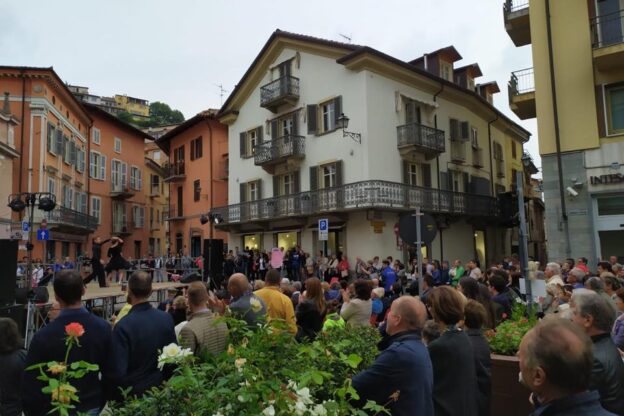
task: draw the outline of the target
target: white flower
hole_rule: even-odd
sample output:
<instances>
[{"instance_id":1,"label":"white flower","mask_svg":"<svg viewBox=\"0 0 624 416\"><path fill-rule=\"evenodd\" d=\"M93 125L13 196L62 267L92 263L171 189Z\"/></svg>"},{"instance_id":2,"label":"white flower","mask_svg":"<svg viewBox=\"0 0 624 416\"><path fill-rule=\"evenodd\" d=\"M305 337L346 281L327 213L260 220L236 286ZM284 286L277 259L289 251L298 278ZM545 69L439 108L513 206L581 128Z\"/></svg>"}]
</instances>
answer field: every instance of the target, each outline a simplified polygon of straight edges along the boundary
<instances>
[{"instance_id":1,"label":"white flower","mask_svg":"<svg viewBox=\"0 0 624 416\"><path fill-rule=\"evenodd\" d=\"M180 355L181 349L177 344L173 343L171 343L163 348L163 355L170 358L174 358Z\"/></svg>"},{"instance_id":2,"label":"white flower","mask_svg":"<svg viewBox=\"0 0 624 416\"><path fill-rule=\"evenodd\" d=\"M255 297L251 297L250 299L250 303L251 309L254 313L258 313L259 312L262 310L262 305L260 301L256 298Z\"/></svg>"},{"instance_id":3,"label":"white flower","mask_svg":"<svg viewBox=\"0 0 624 416\"><path fill-rule=\"evenodd\" d=\"M243 365L248 361L244 358L239 358L235 360L235 365L239 372L242 372L243 370Z\"/></svg>"},{"instance_id":4,"label":"white flower","mask_svg":"<svg viewBox=\"0 0 624 416\"><path fill-rule=\"evenodd\" d=\"M327 411L323 405L321 404L317 404L311 411L312 415L315 416L325 416L327 415Z\"/></svg>"},{"instance_id":5,"label":"white flower","mask_svg":"<svg viewBox=\"0 0 624 416\"><path fill-rule=\"evenodd\" d=\"M224 416L223 412L222 414L221 411L217 411L217 413L215 413L211 416Z\"/></svg>"},{"instance_id":6,"label":"white flower","mask_svg":"<svg viewBox=\"0 0 624 416\"><path fill-rule=\"evenodd\" d=\"M294 408L295 414L299 415L303 415L306 412L307 408L305 404L301 401L297 401L295 404Z\"/></svg>"},{"instance_id":7,"label":"white flower","mask_svg":"<svg viewBox=\"0 0 624 416\"><path fill-rule=\"evenodd\" d=\"M238 395L237 398L240 402L244 403L245 402L245 398L241 395Z\"/></svg>"},{"instance_id":8,"label":"white flower","mask_svg":"<svg viewBox=\"0 0 624 416\"><path fill-rule=\"evenodd\" d=\"M300 401L305 404L309 404L313 403L312 399L311 398L310 391L308 387L305 387L301 389L296 391L296 393Z\"/></svg>"},{"instance_id":9,"label":"white flower","mask_svg":"<svg viewBox=\"0 0 624 416\"><path fill-rule=\"evenodd\" d=\"M273 406L273 405L268 406L270 407L265 408L262 412L263 415L266 416L275 416L275 410Z\"/></svg>"}]
</instances>

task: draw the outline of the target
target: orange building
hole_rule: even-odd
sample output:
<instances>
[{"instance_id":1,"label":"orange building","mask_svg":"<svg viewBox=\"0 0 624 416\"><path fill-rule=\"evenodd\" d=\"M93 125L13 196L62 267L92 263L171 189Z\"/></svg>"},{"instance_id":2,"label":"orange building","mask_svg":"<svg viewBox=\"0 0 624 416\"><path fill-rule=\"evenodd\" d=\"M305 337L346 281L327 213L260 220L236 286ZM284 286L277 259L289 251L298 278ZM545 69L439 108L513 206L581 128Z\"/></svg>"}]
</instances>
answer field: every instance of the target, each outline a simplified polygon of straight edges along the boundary
<instances>
[{"instance_id":1,"label":"orange building","mask_svg":"<svg viewBox=\"0 0 624 416\"><path fill-rule=\"evenodd\" d=\"M165 181L169 183L169 209L166 217L169 223L170 252L181 252L195 257L203 254L203 239L210 238L222 239L227 243L228 233L214 230L210 223L203 225L199 222L201 215L206 214L214 207L227 205L228 197L227 181L228 151L228 128L215 119L216 110L207 110L186 121L156 140L157 145L169 156L169 162L165 164Z\"/></svg>"},{"instance_id":2,"label":"orange building","mask_svg":"<svg viewBox=\"0 0 624 416\"><path fill-rule=\"evenodd\" d=\"M146 195L143 188L149 186L149 177L146 181L143 176L145 162L144 157L145 139L150 139L149 135L123 121L94 105L83 104L93 121L90 138L89 151L90 197L90 213L98 221L94 236L100 236L105 239L112 235L120 236L124 241L123 255L127 258L143 258L148 254L149 227L146 221ZM91 240L88 245L90 249Z\"/></svg>"},{"instance_id":3,"label":"orange building","mask_svg":"<svg viewBox=\"0 0 624 416\"><path fill-rule=\"evenodd\" d=\"M0 91L8 92L10 112L22 123L14 127L13 136L16 151L21 155L13 164L12 192L51 192L57 196L57 208L47 214L35 208L34 229L38 228L43 217L47 219L50 238L49 242L34 241L33 257L53 259L68 256L75 257L85 249L88 235L96 225L88 214L88 168L87 163L89 128L92 122L90 116L75 98L52 68L16 67L0 66ZM11 214L14 222L24 219L26 211ZM25 255L26 251L19 251L20 258Z\"/></svg>"}]
</instances>

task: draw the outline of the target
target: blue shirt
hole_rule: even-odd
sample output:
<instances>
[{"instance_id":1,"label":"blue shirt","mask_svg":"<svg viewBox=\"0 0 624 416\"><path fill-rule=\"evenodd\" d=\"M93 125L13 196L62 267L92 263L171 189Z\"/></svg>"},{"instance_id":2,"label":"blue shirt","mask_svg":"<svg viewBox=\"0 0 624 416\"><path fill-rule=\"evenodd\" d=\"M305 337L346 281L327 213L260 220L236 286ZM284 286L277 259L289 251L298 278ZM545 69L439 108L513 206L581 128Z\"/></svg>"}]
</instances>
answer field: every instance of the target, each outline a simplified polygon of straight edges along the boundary
<instances>
[{"instance_id":1,"label":"blue shirt","mask_svg":"<svg viewBox=\"0 0 624 416\"><path fill-rule=\"evenodd\" d=\"M389 266L388 266L381 271L382 279L385 291L387 292L391 291L392 287L392 285L396 282L397 278L397 276L394 270Z\"/></svg>"}]
</instances>

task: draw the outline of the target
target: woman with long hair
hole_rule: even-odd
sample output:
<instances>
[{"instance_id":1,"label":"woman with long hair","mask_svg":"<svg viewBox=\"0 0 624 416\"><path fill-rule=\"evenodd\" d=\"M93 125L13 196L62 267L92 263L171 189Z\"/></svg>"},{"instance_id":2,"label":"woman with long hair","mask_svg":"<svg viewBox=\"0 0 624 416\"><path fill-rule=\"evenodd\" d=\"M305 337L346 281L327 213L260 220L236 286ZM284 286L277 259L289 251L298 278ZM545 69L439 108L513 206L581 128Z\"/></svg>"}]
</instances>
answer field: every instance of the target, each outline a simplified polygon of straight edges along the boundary
<instances>
[{"instance_id":1,"label":"woman with long hair","mask_svg":"<svg viewBox=\"0 0 624 416\"><path fill-rule=\"evenodd\" d=\"M479 283L476 279L469 277L464 277L459 280L458 290L465 295L466 298L474 300L482 304L486 312L486 318L484 324L485 327L489 329L495 329L497 321L496 316L497 316L496 305L491 300L491 296L488 289L485 285Z\"/></svg>"},{"instance_id":2,"label":"woman with long hair","mask_svg":"<svg viewBox=\"0 0 624 416\"><path fill-rule=\"evenodd\" d=\"M26 352L23 348L23 343L18 330L17 324L11 318L0 318L0 367L2 370L0 372L0 415L5 416L18 416L22 415L21 397L20 392L22 376L25 366Z\"/></svg>"},{"instance_id":3,"label":"woman with long hair","mask_svg":"<svg viewBox=\"0 0 624 416\"><path fill-rule=\"evenodd\" d=\"M318 333L321 331L326 314L326 304L320 279L312 277L305 280L305 290L299 300L296 310L296 318L298 329L296 338L299 342L306 340L313 341Z\"/></svg>"}]
</instances>

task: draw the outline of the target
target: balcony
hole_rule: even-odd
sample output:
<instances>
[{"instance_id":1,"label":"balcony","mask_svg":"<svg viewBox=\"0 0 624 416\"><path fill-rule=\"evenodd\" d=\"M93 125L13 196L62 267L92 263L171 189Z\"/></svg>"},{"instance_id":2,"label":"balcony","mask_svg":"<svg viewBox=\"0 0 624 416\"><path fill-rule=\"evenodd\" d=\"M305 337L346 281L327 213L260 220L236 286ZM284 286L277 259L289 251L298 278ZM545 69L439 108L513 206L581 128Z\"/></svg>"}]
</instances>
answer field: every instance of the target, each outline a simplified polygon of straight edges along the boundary
<instances>
[{"instance_id":1,"label":"balcony","mask_svg":"<svg viewBox=\"0 0 624 416\"><path fill-rule=\"evenodd\" d=\"M472 166L476 168L483 168L484 166L483 149L481 148L474 148L473 146L472 151Z\"/></svg>"},{"instance_id":2,"label":"balcony","mask_svg":"<svg viewBox=\"0 0 624 416\"><path fill-rule=\"evenodd\" d=\"M592 40L593 54L594 60L597 68L601 70L611 70L624 67L624 10L620 10L615 12L595 17L590 20Z\"/></svg>"},{"instance_id":3,"label":"balcony","mask_svg":"<svg viewBox=\"0 0 624 416\"><path fill-rule=\"evenodd\" d=\"M149 230L152 231L159 231L160 229L160 224L158 221L154 221L149 223Z\"/></svg>"},{"instance_id":4,"label":"balcony","mask_svg":"<svg viewBox=\"0 0 624 416\"><path fill-rule=\"evenodd\" d=\"M453 163L462 164L466 162L466 153L467 141L460 139L451 139L451 160Z\"/></svg>"},{"instance_id":5,"label":"balcony","mask_svg":"<svg viewBox=\"0 0 624 416\"><path fill-rule=\"evenodd\" d=\"M125 199L130 198L134 195L134 191L124 183L119 181L111 182L111 186L110 197L114 199L121 200Z\"/></svg>"},{"instance_id":6,"label":"balcony","mask_svg":"<svg viewBox=\"0 0 624 416\"><path fill-rule=\"evenodd\" d=\"M369 180L327 189L303 192L298 194L282 196L221 207L213 209L213 213L221 215L224 222L216 227L223 229L229 229L234 225L263 222L267 225L275 220L313 216L324 214L370 209L381 209L402 212L412 211L418 206L425 212L442 214L487 217L498 217L498 208L494 197L476 195L376 180Z\"/></svg>"},{"instance_id":7,"label":"balcony","mask_svg":"<svg viewBox=\"0 0 624 416\"><path fill-rule=\"evenodd\" d=\"M276 165L282 163L288 164L293 162L297 162L305 157L305 136L287 135L267 142L259 144L254 147L254 161L255 165L260 166L268 172L272 174Z\"/></svg>"},{"instance_id":8,"label":"balcony","mask_svg":"<svg viewBox=\"0 0 624 416\"><path fill-rule=\"evenodd\" d=\"M130 224L130 222L125 219L113 218L112 226L112 230L113 234L125 236L132 234L132 228Z\"/></svg>"},{"instance_id":9,"label":"balcony","mask_svg":"<svg viewBox=\"0 0 624 416\"><path fill-rule=\"evenodd\" d=\"M495 160L496 170L496 174L498 178L505 178L506 175L505 172L506 169L504 160Z\"/></svg>"},{"instance_id":10,"label":"balcony","mask_svg":"<svg viewBox=\"0 0 624 416\"><path fill-rule=\"evenodd\" d=\"M168 211L165 211L164 214L165 220L168 221L184 219L183 207L184 206L180 205L171 204L169 207Z\"/></svg>"},{"instance_id":11,"label":"balcony","mask_svg":"<svg viewBox=\"0 0 624 416\"><path fill-rule=\"evenodd\" d=\"M260 106L276 113L279 107L283 105L295 105L299 98L299 79L292 76L283 76L261 87L260 91L261 99Z\"/></svg>"},{"instance_id":12,"label":"balcony","mask_svg":"<svg viewBox=\"0 0 624 416\"><path fill-rule=\"evenodd\" d=\"M163 167L166 171L164 181L167 182L178 182L182 181L186 178L185 169L185 165L183 160L177 161L170 164L166 163Z\"/></svg>"},{"instance_id":13,"label":"balcony","mask_svg":"<svg viewBox=\"0 0 624 416\"><path fill-rule=\"evenodd\" d=\"M397 127L397 146L402 157L409 156L414 153L420 153L424 154L427 160L431 159L440 154L445 152L445 135L444 131L416 123L411 123Z\"/></svg>"},{"instance_id":14,"label":"balcony","mask_svg":"<svg viewBox=\"0 0 624 416\"><path fill-rule=\"evenodd\" d=\"M152 197L159 197L161 194L161 189L160 185L153 185L150 187L150 191L149 196Z\"/></svg>"},{"instance_id":15,"label":"balcony","mask_svg":"<svg viewBox=\"0 0 624 416\"><path fill-rule=\"evenodd\" d=\"M503 9L505 29L513 42L516 46L523 46L531 43L529 8L529 0L506 0L503 5Z\"/></svg>"},{"instance_id":16,"label":"balcony","mask_svg":"<svg viewBox=\"0 0 624 416\"><path fill-rule=\"evenodd\" d=\"M49 229L79 234L87 234L95 231L98 226L97 218L93 216L59 205L55 207L55 209L49 212L45 212L35 209L34 222L39 223L45 218L48 224Z\"/></svg>"},{"instance_id":17,"label":"balcony","mask_svg":"<svg viewBox=\"0 0 624 416\"><path fill-rule=\"evenodd\" d=\"M510 109L522 120L530 119L536 117L536 108L535 93L534 74L533 67L521 70L512 73L508 86L508 92Z\"/></svg>"}]
</instances>

